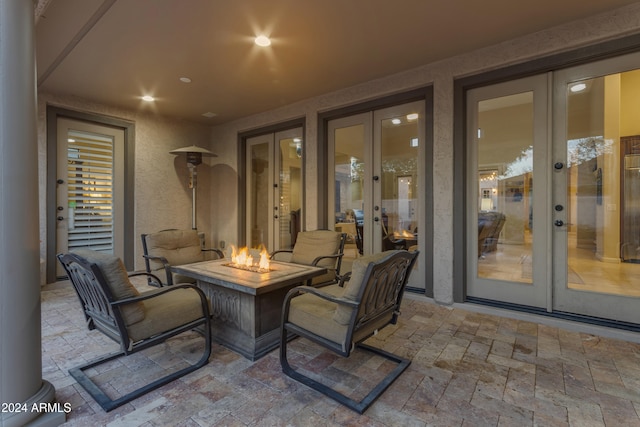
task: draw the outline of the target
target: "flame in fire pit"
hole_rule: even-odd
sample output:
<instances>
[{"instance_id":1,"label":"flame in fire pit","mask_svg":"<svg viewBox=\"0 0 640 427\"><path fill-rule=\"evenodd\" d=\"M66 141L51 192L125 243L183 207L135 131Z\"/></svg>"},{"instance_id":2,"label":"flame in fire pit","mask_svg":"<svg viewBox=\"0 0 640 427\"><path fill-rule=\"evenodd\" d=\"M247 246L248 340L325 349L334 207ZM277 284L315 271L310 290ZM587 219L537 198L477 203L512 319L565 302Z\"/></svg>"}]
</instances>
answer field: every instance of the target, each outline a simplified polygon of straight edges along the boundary
<instances>
[{"instance_id":1,"label":"flame in fire pit","mask_svg":"<svg viewBox=\"0 0 640 427\"><path fill-rule=\"evenodd\" d=\"M266 272L270 271L269 255L265 247L263 245L259 257L259 261L254 263L254 258L247 247L236 249L236 247L232 245L232 251L231 258L232 262L227 265L237 268L260 272Z\"/></svg>"}]
</instances>

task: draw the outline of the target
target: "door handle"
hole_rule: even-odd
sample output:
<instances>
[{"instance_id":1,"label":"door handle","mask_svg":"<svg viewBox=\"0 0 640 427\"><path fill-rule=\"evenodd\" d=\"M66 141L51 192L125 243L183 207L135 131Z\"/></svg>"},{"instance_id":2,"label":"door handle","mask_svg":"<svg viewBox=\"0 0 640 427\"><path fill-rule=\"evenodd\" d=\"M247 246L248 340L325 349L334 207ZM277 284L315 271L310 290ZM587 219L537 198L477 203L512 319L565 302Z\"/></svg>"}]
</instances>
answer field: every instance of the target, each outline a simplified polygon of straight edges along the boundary
<instances>
[{"instance_id":1,"label":"door handle","mask_svg":"<svg viewBox=\"0 0 640 427\"><path fill-rule=\"evenodd\" d=\"M59 216L58 215L57 220L60 221L64 220L64 217L63 216Z\"/></svg>"},{"instance_id":2,"label":"door handle","mask_svg":"<svg viewBox=\"0 0 640 427\"><path fill-rule=\"evenodd\" d=\"M379 221L379 217L374 217L374 221L377 222Z\"/></svg>"},{"instance_id":3,"label":"door handle","mask_svg":"<svg viewBox=\"0 0 640 427\"><path fill-rule=\"evenodd\" d=\"M560 227L564 225L564 221L560 220L555 220L554 223L555 226Z\"/></svg>"}]
</instances>

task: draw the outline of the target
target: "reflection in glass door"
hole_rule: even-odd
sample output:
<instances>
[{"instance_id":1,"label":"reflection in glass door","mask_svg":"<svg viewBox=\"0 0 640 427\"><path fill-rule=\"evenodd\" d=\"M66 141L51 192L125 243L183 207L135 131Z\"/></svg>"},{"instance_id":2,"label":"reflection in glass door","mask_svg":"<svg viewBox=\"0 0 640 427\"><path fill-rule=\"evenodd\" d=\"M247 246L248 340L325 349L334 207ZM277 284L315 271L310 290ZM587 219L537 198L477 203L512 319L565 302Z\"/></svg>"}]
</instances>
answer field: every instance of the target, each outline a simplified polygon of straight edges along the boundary
<instances>
[{"instance_id":1,"label":"reflection in glass door","mask_svg":"<svg viewBox=\"0 0 640 427\"><path fill-rule=\"evenodd\" d=\"M640 324L640 265L638 261L640 253L640 169L637 159L640 152L640 123L637 119L640 109L637 102L640 97L640 70L636 69L640 56L636 54L556 72L554 92L556 100L554 161L557 169L554 174L554 205L556 209L554 217L554 310Z\"/></svg>"},{"instance_id":2,"label":"reflection in glass door","mask_svg":"<svg viewBox=\"0 0 640 427\"><path fill-rule=\"evenodd\" d=\"M549 283L546 227L547 185L545 171L547 147L546 114L547 103L546 76L538 76L471 90L468 94L468 144L469 172L467 203L469 207L467 253L470 274L467 284L467 296L472 297L546 308Z\"/></svg>"},{"instance_id":3,"label":"reflection in glass door","mask_svg":"<svg viewBox=\"0 0 640 427\"><path fill-rule=\"evenodd\" d=\"M277 175L273 198L274 202L274 219L276 229L273 250L293 248L298 232L301 231L302 197L302 128L297 128L289 131L279 132L274 135L278 145L275 159Z\"/></svg>"},{"instance_id":4,"label":"reflection in glass door","mask_svg":"<svg viewBox=\"0 0 640 427\"><path fill-rule=\"evenodd\" d=\"M335 216L334 228L347 233L348 239L345 254L352 259L359 256L394 249L416 250L420 248L420 229L425 209L424 190L424 152L421 148L424 141L424 102L415 102L329 121L329 158L333 160L329 175L332 182L330 186L332 190L328 203L331 216ZM425 289L424 270L419 270L424 264L425 250L422 250L408 286Z\"/></svg>"},{"instance_id":5,"label":"reflection in glass door","mask_svg":"<svg viewBox=\"0 0 640 427\"><path fill-rule=\"evenodd\" d=\"M293 247L297 234L301 229L302 185L302 128L294 129L254 137L247 139L247 166L246 196L247 216L246 229L247 245L253 248L260 248L264 245L270 252L279 249L288 249Z\"/></svg>"},{"instance_id":6,"label":"reflection in glass door","mask_svg":"<svg viewBox=\"0 0 640 427\"><path fill-rule=\"evenodd\" d=\"M365 113L334 120L329 123L329 158L333 159L332 169L329 174L332 192L329 198L328 203L330 218L335 214L335 222L334 229L347 233L347 241L345 247L345 257L353 259L364 254L373 253L372 239L368 237L372 231L371 222L371 213L365 210L365 200L369 201L371 197L371 185L364 185L372 180L371 162L366 161L371 155L371 113Z\"/></svg>"},{"instance_id":7,"label":"reflection in glass door","mask_svg":"<svg viewBox=\"0 0 640 427\"><path fill-rule=\"evenodd\" d=\"M420 159L420 141L425 141L420 132L424 116L419 103L415 103L374 111L374 140L379 146L379 158L374 159L375 174L373 178L374 200L374 225L376 221L380 226L374 228L374 242L381 242L381 250L404 249L411 250L418 249L420 202L418 184L423 177Z\"/></svg>"}]
</instances>

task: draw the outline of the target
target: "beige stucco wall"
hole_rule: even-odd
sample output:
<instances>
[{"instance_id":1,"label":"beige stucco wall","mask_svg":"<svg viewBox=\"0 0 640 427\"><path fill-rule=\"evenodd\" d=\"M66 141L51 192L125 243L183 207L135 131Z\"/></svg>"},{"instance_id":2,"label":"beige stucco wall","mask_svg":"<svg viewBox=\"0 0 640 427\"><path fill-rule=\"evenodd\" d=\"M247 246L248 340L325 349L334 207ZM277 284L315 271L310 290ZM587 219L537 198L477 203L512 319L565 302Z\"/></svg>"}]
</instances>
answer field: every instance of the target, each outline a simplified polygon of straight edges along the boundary
<instances>
[{"instance_id":1,"label":"beige stucco wall","mask_svg":"<svg viewBox=\"0 0 640 427\"><path fill-rule=\"evenodd\" d=\"M134 112L98 104L73 97L38 93L38 133L39 169L41 258L46 258L46 208L45 204L47 159L46 124L46 109L48 104L56 107L113 117L122 120L133 122L135 126L135 162L134 205L125 207L134 211L135 270L144 269L140 234L171 228L184 228L189 230L192 226L191 203L192 190L188 188L188 170L185 156L170 155L171 150L193 144L210 149L210 127L181 120L172 119L145 112ZM197 170L198 176L198 186L197 225L199 230L205 233L207 241L210 237L211 225L211 203L207 196L210 192L211 180L211 158L205 158Z\"/></svg>"},{"instance_id":2,"label":"beige stucco wall","mask_svg":"<svg viewBox=\"0 0 640 427\"><path fill-rule=\"evenodd\" d=\"M433 252L434 274L434 299L440 304L451 304L453 300L453 225L452 219L453 199L453 100L455 79L556 53L638 32L640 27L640 3L631 6L503 43L467 54L303 101L214 128L211 134L212 148L221 156L213 161L211 178L216 185L211 186L213 240L233 242L237 239L237 133L304 116L306 120L306 185L305 192L306 214L306 227L310 229L316 227L318 220L316 205L318 171L314 161L317 157L317 117L318 113L371 99L428 85L434 85L434 153L433 164L434 202L434 245Z\"/></svg>"}]
</instances>

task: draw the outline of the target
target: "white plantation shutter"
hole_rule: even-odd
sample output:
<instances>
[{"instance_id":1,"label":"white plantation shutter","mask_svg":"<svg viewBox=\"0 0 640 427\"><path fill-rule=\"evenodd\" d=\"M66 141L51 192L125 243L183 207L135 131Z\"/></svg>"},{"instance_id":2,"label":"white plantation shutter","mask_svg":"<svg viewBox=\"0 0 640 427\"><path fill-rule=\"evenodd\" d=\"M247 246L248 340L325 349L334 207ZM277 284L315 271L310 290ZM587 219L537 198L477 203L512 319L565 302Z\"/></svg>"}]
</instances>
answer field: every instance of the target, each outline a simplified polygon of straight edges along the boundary
<instances>
[{"instance_id":1,"label":"white plantation shutter","mask_svg":"<svg viewBox=\"0 0 640 427\"><path fill-rule=\"evenodd\" d=\"M100 135L80 131L70 130L68 136L68 168L67 172L69 215L68 246L70 250L84 248L113 253L114 241L113 193L114 139L106 135Z\"/></svg>"}]
</instances>

